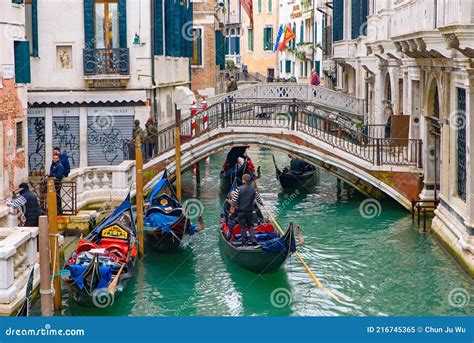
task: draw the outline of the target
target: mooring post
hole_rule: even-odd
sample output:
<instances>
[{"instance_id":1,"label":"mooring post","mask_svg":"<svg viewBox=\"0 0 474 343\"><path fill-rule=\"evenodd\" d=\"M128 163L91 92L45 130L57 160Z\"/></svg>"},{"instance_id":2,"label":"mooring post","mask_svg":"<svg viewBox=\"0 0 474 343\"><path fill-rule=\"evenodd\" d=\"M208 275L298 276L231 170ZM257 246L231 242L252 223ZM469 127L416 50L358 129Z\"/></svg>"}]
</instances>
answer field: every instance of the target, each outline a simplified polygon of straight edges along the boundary
<instances>
[{"instance_id":1,"label":"mooring post","mask_svg":"<svg viewBox=\"0 0 474 343\"><path fill-rule=\"evenodd\" d=\"M175 147L176 169L175 173L176 185L176 194L180 202L181 200L181 149L180 145L181 121L181 110L175 105Z\"/></svg>"},{"instance_id":2,"label":"mooring post","mask_svg":"<svg viewBox=\"0 0 474 343\"><path fill-rule=\"evenodd\" d=\"M51 281L50 258L49 239L48 224L48 220L47 216L40 216L39 221L39 248L40 270L40 290L41 312L41 316L52 316L52 296Z\"/></svg>"},{"instance_id":3,"label":"mooring post","mask_svg":"<svg viewBox=\"0 0 474 343\"><path fill-rule=\"evenodd\" d=\"M196 183L200 183L201 178L200 171L200 161L199 161L194 164L193 168L195 172L196 178ZM193 135L191 136L195 137L199 137L201 132L201 128L200 121L202 118L197 118L195 121L195 130ZM197 107L195 102L191 108L191 115L192 117L196 117L197 113ZM201 117L202 117L204 111L204 107L203 106L203 110L201 113Z\"/></svg>"},{"instance_id":4,"label":"mooring post","mask_svg":"<svg viewBox=\"0 0 474 343\"><path fill-rule=\"evenodd\" d=\"M135 165L136 173L136 202L137 210L136 208L137 218L138 244L139 255L142 256L144 255L144 243L143 220L144 210L143 189L144 185L143 176L143 162L141 137L138 134L136 137L135 145L136 167Z\"/></svg>"},{"instance_id":5,"label":"mooring post","mask_svg":"<svg viewBox=\"0 0 474 343\"><path fill-rule=\"evenodd\" d=\"M54 288L54 309L59 310L61 309L61 287L59 273L60 268L59 261L59 247L57 213L57 193L61 191L60 186L55 184L55 178L49 178L47 182L47 203L48 217L49 237L50 259Z\"/></svg>"}]
</instances>

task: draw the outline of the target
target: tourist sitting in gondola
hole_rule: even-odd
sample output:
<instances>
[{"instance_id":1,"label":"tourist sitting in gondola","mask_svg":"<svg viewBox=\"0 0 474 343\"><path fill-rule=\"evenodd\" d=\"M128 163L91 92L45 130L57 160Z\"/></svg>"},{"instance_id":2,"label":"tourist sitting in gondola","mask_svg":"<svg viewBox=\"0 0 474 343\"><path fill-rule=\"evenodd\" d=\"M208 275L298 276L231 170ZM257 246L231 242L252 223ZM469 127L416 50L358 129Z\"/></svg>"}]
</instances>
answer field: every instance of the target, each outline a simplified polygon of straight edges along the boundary
<instances>
[{"instance_id":1,"label":"tourist sitting in gondola","mask_svg":"<svg viewBox=\"0 0 474 343\"><path fill-rule=\"evenodd\" d=\"M249 230L251 245L257 245L256 235L255 237L253 218L254 202L256 201L258 204L263 205L261 198L255 187L252 183L252 177L248 174L244 174L242 178L243 185L239 187L233 192L232 201L232 206L237 209L238 222L241 229L241 244L246 245L248 240L246 231Z\"/></svg>"},{"instance_id":2,"label":"tourist sitting in gondola","mask_svg":"<svg viewBox=\"0 0 474 343\"><path fill-rule=\"evenodd\" d=\"M297 173L303 173L309 170L309 169L313 167L308 163L303 160L298 158L294 155L293 154L289 154L288 157L291 159L290 164L290 170Z\"/></svg>"}]
</instances>

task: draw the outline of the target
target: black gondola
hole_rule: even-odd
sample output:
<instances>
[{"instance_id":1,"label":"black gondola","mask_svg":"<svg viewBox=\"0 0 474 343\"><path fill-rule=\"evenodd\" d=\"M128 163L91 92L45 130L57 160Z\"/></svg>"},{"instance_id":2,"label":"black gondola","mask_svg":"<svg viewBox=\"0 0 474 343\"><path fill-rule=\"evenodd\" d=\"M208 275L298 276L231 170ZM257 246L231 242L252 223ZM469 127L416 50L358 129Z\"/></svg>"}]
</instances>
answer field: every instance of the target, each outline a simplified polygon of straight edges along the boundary
<instances>
[{"instance_id":1,"label":"black gondola","mask_svg":"<svg viewBox=\"0 0 474 343\"><path fill-rule=\"evenodd\" d=\"M220 186L221 192L227 194L229 191L233 183L239 186L242 184L242 178L243 174L247 173L253 175L254 173L254 167L249 158L245 163L239 165L238 161L240 157L245 159L244 154L249 146L235 146L237 147L232 147L227 156L220 173Z\"/></svg>"},{"instance_id":2,"label":"black gondola","mask_svg":"<svg viewBox=\"0 0 474 343\"><path fill-rule=\"evenodd\" d=\"M104 308L112 305L116 297L123 292L128 281L134 277L138 246L136 229L130 202L129 195L115 211L104 220L84 238L79 240L76 250L72 253L67 262L65 268L69 273L64 279L72 299L80 305L90 307Z\"/></svg>"},{"instance_id":3,"label":"black gondola","mask_svg":"<svg viewBox=\"0 0 474 343\"><path fill-rule=\"evenodd\" d=\"M165 170L161 179L155 186L146 201L146 207L144 221L145 242L149 247L158 252L177 252L187 247L197 228L191 222L186 212L179 201L168 179L167 171Z\"/></svg>"},{"instance_id":4,"label":"black gondola","mask_svg":"<svg viewBox=\"0 0 474 343\"><path fill-rule=\"evenodd\" d=\"M30 273L27 284L25 300L18 312L16 316L23 316L27 317L30 316L30 312L32 301L33 284L34 280L34 267L33 267Z\"/></svg>"},{"instance_id":5,"label":"black gondola","mask_svg":"<svg viewBox=\"0 0 474 343\"><path fill-rule=\"evenodd\" d=\"M254 217L254 228L258 245L242 246L240 239L240 228L238 224L234 226L231 234L228 226L229 206L226 201L221 214L221 220L220 241L222 250L229 259L247 270L257 273L269 273L274 272L281 268L292 253L296 251L296 246L293 226L291 222L286 232L282 237L276 230L274 226L263 215L259 209L255 206Z\"/></svg>"},{"instance_id":6,"label":"black gondola","mask_svg":"<svg viewBox=\"0 0 474 343\"><path fill-rule=\"evenodd\" d=\"M293 189L298 188L305 185L309 181L313 178L313 177L319 170L314 166L309 164L304 172L299 172L293 171L286 167L281 171L278 167L274 156L272 156L276 171L276 177L279 181L282 187L286 189Z\"/></svg>"}]
</instances>

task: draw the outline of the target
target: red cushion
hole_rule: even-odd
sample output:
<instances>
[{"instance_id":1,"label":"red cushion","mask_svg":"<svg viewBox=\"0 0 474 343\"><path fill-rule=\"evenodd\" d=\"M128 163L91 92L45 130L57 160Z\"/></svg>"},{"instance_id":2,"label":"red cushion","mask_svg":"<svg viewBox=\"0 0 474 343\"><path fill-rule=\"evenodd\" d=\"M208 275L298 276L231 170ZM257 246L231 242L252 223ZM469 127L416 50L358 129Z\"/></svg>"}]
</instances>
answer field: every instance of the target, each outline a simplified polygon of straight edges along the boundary
<instances>
[{"instance_id":1,"label":"red cushion","mask_svg":"<svg viewBox=\"0 0 474 343\"><path fill-rule=\"evenodd\" d=\"M121 252L127 257L129 245L128 247L128 242L120 239L112 238L103 238L100 240L101 246L99 247L107 249L108 251L117 250Z\"/></svg>"}]
</instances>

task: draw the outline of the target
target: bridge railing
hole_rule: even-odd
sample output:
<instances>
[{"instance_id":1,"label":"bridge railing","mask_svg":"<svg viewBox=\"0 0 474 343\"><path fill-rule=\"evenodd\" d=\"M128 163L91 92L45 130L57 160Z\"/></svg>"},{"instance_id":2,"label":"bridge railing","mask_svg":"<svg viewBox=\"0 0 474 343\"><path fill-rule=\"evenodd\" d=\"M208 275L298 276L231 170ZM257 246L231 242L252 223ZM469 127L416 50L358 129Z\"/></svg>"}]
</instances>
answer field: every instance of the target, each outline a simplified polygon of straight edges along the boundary
<instances>
[{"instance_id":1,"label":"bridge railing","mask_svg":"<svg viewBox=\"0 0 474 343\"><path fill-rule=\"evenodd\" d=\"M356 128L355 123L328 110L314 108L314 104L294 99L275 99L270 102L265 99L249 99L226 99L222 102L211 105L207 110L198 112L197 116L187 118L181 121L180 126L182 143L184 143L207 132L220 128L231 127L279 128L303 132L338 149L376 165L393 165L422 167L421 148L421 140L415 139L394 139L378 137L373 137ZM159 131L157 146L154 153L159 154L167 152L175 147L175 126L173 125Z\"/></svg>"}]
</instances>

